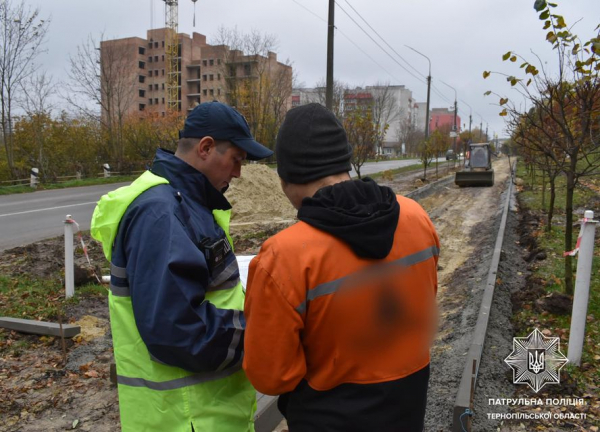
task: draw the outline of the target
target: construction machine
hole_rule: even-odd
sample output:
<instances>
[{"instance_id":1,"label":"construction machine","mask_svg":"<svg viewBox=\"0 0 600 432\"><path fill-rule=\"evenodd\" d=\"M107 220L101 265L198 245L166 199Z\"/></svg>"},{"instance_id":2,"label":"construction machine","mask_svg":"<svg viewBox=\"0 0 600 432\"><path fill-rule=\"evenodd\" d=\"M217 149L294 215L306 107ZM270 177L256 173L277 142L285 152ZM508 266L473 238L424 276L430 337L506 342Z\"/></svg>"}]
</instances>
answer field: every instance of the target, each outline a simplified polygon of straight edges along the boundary
<instances>
[{"instance_id":1,"label":"construction machine","mask_svg":"<svg viewBox=\"0 0 600 432\"><path fill-rule=\"evenodd\" d=\"M468 150L465 156L465 165L463 170L455 173L455 184L461 187L478 186L494 186L494 172L492 168L490 143L469 143Z\"/></svg>"}]
</instances>

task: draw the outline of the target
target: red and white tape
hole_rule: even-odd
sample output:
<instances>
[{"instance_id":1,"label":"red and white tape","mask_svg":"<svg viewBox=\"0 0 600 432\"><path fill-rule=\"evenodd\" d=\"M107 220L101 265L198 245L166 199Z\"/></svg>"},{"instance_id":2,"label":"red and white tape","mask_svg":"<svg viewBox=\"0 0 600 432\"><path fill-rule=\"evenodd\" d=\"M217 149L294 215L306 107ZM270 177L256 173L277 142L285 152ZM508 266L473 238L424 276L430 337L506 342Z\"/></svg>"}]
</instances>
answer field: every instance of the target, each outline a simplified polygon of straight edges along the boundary
<instances>
[{"instance_id":1,"label":"red and white tape","mask_svg":"<svg viewBox=\"0 0 600 432\"><path fill-rule=\"evenodd\" d=\"M83 251L88 263L93 270L94 275L100 284L101 283L102 283L95 271L88 254L88 250L86 245L83 240L79 225L75 220L71 218L68 218L64 221L75 225L77 229L77 235L80 242L82 246Z\"/></svg>"},{"instance_id":2,"label":"red and white tape","mask_svg":"<svg viewBox=\"0 0 600 432\"><path fill-rule=\"evenodd\" d=\"M582 235L584 231L585 224L590 220L587 218L583 218L582 221L580 232L577 239L575 249L563 253L563 257L570 256L575 256L578 252L580 247L582 236Z\"/></svg>"}]
</instances>

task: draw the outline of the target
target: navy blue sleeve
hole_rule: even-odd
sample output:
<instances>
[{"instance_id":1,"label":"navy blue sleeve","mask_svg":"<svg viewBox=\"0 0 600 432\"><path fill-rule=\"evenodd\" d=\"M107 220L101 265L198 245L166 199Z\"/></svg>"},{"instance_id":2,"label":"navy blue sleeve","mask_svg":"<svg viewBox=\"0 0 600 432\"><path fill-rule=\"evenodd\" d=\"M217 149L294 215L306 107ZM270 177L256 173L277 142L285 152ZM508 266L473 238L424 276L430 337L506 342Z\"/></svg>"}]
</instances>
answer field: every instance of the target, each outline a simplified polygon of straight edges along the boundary
<instances>
[{"instance_id":1,"label":"navy blue sleeve","mask_svg":"<svg viewBox=\"0 0 600 432\"><path fill-rule=\"evenodd\" d=\"M209 278L206 261L203 254L188 235L181 222L174 215L169 205L152 205L140 205L127 215L127 228L124 240L124 250L127 257L127 271L135 319L141 337L154 359L166 364L179 367L192 372L204 372L221 370L236 364L243 355L243 332L245 321L242 311L217 308L205 298Z\"/></svg>"}]
</instances>

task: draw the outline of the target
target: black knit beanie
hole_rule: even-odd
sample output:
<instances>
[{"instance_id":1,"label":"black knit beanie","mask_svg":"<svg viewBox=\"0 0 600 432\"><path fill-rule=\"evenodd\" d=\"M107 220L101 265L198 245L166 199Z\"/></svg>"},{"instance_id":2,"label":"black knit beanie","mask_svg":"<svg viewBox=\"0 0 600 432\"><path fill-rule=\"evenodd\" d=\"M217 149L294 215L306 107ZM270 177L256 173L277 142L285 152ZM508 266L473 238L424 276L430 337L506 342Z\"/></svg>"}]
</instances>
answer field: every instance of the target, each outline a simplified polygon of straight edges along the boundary
<instances>
[{"instance_id":1,"label":"black knit beanie","mask_svg":"<svg viewBox=\"0 0 600 432\"><path fill-rule=\"evenodd\" d=\"M333 113L320 104L312 103L294 108L287 112L285 119L278 133L275 150L278 174L285 182L295 184L305 184L330 175L351 171L351 163L352 149L348 142L345 130L340 122Z\"/></svg>"}]
</instances>

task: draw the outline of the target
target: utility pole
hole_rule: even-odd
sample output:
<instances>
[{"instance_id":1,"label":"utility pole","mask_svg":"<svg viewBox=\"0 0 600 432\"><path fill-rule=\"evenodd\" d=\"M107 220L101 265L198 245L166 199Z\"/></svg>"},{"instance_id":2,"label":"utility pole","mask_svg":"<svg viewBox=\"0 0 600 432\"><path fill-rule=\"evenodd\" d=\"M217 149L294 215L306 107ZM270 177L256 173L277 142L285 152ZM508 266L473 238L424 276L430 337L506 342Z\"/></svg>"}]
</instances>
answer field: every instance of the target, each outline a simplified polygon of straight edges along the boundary
<instances>
[{"instance_id":1,"label":"utility pole","mask_svg":"<svg viewBox=\"0 0 600 432\"><path fill-rule=\"evenodd\" d=\"M469 141L472 142L471 130L472 124L472 110L471 106L462 100L460 101L464 103L469 107L470 111L469 116ZM463 148L464 146L464 154L466 154L467 148L467 142L465 142Z\"/></svg>"},{"instance_id":2,"label":"utility pole","mask_svg":"<svg viewBox=\"0 0 600 432\"><path fill-rule=\"evenodd\" d=\"M482 116L478 113L477 113L480 117L480 138L479 142L481 142L483 141L482 136L483 138L483 120Z\"/></svg>"},{"instance_id":3,"label":"utility pole","mask_svg":"<svg viewBox=\"0 0 600 432\"><path fill-rule=\"evenodd\" d=\"M489 126L487 122L486 123L486 134L485 132L486 137L486 141L488 141L489 140L488 135L488 126Z\"/></svg>"},{"instance_id":4,"label":"utility pole","mask_svg":"<svg viewBox=\"0 0 600 432\"><path fill-rule=\"evenodd\" d=\"M457 153L457 147L456 143L457 139L457 93L455 88L446 83L442 81L440 81L444 84L454 90L455 95L454 104L454 121L453 130L454 134L453 147L454 152Z\"/></svg>"},{"instance_id":5,"label":"utility pole","mask_svg":"<svg viewBox=\"0 0 600 432\"><path fill-rule=\"evenodd\" d=\"M419 54L427 59L429 64L429 70L427 78L427 97L426 108L425 131L425 138L427 139L429 136L429 131L430 127L429 123L430 113L430 98L431 78L432 80L431 73L431 62L429 58L415 49L407 45L404 45L408 48Z\"/></svg>"},{"instance_id":6,"label":"utility pole","mask_svg":"<svg viewBox=\"0 0 600 432\"><path fill-rule=\"evenodd\" d=\"M334 81L333 77L334 41L334 22L335 0L329 0L328 32L327 43L327 61L326 84L326 108L332 110L333 100L333 91Z\"/></svg>"}]
</instances>

